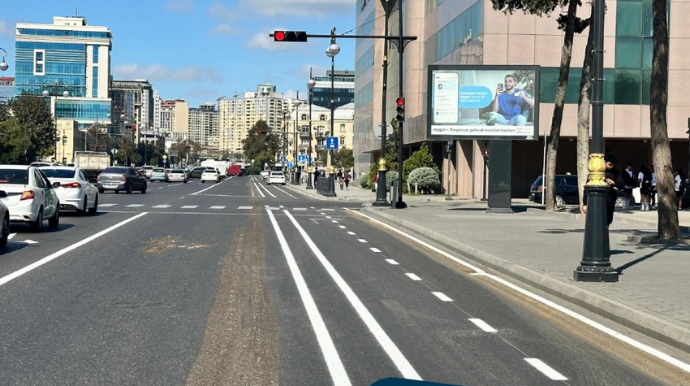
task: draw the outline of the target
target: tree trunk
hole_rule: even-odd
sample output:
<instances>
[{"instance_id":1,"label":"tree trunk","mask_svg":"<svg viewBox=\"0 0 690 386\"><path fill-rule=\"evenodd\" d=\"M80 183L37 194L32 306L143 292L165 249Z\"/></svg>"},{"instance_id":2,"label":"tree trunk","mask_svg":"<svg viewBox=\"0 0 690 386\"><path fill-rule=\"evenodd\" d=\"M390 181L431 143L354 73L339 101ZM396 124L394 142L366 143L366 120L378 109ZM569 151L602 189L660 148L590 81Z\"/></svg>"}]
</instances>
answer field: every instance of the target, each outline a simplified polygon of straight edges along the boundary
<instances>
[{"instance_id":1,"label":"tree trunk","mask_svg":"<svg viewBox=\"0 0 690 386\"><path fill-rule=\"evenodd\" d=\"M584 193L584 186L587 182L589 170L588 169L589 151L590 111L591 71L593 57L592 53L593 45L593 29L590 24L583 63L582 71L578 109L578 127L577 158L578 189L581 207L583 203Z\"/></svg>"},{"instance_id":2,"label":"tree trunk","mask_svg":"<svg viewBox=\"0 0 690 386\"><path fill-rule=\"evenodd\" d=\"M658 237L662 239L674 239L679 237L679 226L677 201L675 195L673 171L671 161L671 153L668 136L666 116L668 79L668 45L667 0L653 0L653 57L650 92L650 109L651 143L657 183L658 207Z\"/></svg>"},{"instance_id":3,"label":"tree trunk","mask_svg":"<svg viewBox=\"0 0 690 386\"><path fill-rule=\"evenodd\" d=\"M560 136L560 128L561 124L569 74L577 9L579 2L570 0L568 10L568 18L563 43L558 85L556 92L555 102L550 134L549 136L547 154L547 163L545 183L545 197L546 210L551 211L556 210L554 188L556 168L557 154Z\"/></svg>"}]
</instances>

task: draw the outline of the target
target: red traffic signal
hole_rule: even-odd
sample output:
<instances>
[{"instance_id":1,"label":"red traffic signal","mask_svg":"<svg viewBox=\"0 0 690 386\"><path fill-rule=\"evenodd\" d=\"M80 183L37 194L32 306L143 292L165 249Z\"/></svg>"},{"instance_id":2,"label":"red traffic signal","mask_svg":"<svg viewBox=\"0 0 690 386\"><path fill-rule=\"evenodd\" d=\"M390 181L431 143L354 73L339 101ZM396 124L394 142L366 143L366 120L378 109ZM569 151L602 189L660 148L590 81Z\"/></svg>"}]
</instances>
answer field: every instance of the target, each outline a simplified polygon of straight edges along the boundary
<instances>
[{"instance_id":1,"label":"red traffic signal","mask_svg":"<svg viewBox=\"0 0 690 386\"><path fill-rule=\"evenodd\" d=\"M274 31L273 38L274 36L274 41L287 42L307 42L308 37L306 31Z\"/></svg>"},{"instance_id":2,"label":"red traffic signal","mask_svg":"<svg viewBox=\"0 0 690 386\"><path fill-rule=\"evenodd\" d=\"M397 121L401 122L405 120L405 102L404 98L401 98L401 97L396 99L396 106L397 104L396 111L397 112L396 119Z\"/></svg>"},{"instance_id":3,"label":"red traffic signal","mask_svg":"<svg viewBox=\"0 0 690 386\"><path fill-rule=\"evenodd\" d=\"M396 101L396 105L399 106L403 106L404 108L405 103L405 99L403 98L397 98Z\"/></svg>"}]
</instances>

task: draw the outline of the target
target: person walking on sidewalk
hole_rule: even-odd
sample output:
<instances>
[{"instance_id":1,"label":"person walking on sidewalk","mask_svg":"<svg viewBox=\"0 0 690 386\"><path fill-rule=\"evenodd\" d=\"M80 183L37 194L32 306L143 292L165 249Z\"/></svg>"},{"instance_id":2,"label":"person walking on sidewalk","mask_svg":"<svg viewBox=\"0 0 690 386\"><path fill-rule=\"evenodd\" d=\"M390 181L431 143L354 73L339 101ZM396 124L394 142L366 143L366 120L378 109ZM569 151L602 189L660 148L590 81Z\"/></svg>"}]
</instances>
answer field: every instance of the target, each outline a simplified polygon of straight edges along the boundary
<instances>
[{"instance_id":1,"label":"person walking on sidewalk","mask_svg":"<svg viewBox=\"0 0 690 386\"><path fill-rule=\"evenodd\" d=\"M656 183L656 176L653 165L650 165L650 169L652 177L651 180L652 190L650 196L651 207L652 209L656 209L656 196L657 192Z\"/></svg>"},{"instance_id":2,"label":"person walking on sidewalk","mask_svg":"<svg viewBox=\"0 0 690 386\"><path fill-rule=\"evenodd\" d=\"M633 194L632 194L634 187L639 186L637 180L636 175L633 170L633 166L632 163L628 163L622 174L622 178L624 183L624 187L623 192L624 200L623 209L633 209Z\"/></svg>"},{"instance_id":3,"label":"person walking on sidewalk","mask_svg":"<svg viewBox=\"0 0 690 386\"><path fill-rule=\"evenodd\" d=\"M641 207L641 211L646 211L650 210L650 197L652 190L652 174L650 169L644 164L642 164L638 177L640 181Z\"/></svg>"},{"instance_id":4,"label":"person walking on sidewalk","mask_svg":"<svg viewBox=\"0 0 690 386\"><path fill-rule=\"evenodd\" d=\"M675 188L675 192L678 202L678 210L682 210L683 197L686 188L685 177L682 171L683 170L679 168L674 171Z\"/></svg>"},{"instance_id":5,"label":"person walking on sidewalk","mask_svg":"<svg viewBox=\"0 0 690 386\"><path fill-rule=\"evenodd\" d=\"M607 225L611 224L613 220L616 200L618 195L617 190L623 189L625 185L618 171L615 167L616 157L612 154L608 154L604 157L606 168L604 181L609 187L606 197L606 203ZM581 209L582 213L587 213L587 194L583 198L584 203Z\"/></svg>"},{"instance_id":6,"label":"person walking on sidewalk","mask_svg":"<svg viewBox=\"0 0 690 386\"><path fill-rule=\"evenodd\" d=\"M349 172L346 172L344 178L345 189L348 190L349 185L351 177L351 176Z\"/></svg>"}]
</instances>

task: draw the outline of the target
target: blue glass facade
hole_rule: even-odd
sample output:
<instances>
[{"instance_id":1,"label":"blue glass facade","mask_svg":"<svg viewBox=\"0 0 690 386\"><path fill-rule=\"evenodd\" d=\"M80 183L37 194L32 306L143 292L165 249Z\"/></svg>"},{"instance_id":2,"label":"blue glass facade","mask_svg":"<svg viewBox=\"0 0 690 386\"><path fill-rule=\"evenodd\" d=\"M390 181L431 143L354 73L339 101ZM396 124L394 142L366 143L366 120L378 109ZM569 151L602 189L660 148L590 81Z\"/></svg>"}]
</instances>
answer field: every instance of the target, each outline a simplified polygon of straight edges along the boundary
<instances>
[{"instance_id":1,"label":"blue glass facade","mask_svg":"<svg viewBox=\"0 0 690 386\"><path fill-rule=\"evenodd\" d=\"M85 97L86 87L85 83L86 63L86 44L63 43L31 42L16 42L15 95L28 94L39 95L46 89L51 96L62 95L63 91L68 91L70 97Z\"/></svg>"}]
</instances>

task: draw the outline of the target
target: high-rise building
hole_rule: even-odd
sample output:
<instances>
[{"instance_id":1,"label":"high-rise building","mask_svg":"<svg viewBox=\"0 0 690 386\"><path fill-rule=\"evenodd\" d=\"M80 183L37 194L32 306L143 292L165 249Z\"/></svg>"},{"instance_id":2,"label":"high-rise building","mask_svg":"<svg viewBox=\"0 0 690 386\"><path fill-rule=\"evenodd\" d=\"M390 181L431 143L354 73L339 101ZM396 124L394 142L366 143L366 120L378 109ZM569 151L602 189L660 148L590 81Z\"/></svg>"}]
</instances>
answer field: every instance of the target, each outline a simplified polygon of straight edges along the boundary
<instances>
[{"instance_id":1,"label":"high-rise building","mask_svg":"<svg viewBox=\"0 0 690 386\"><path fill-rule=\"evenodd\" d=\"M7 103L10 99L14 97L14 77L0 77L0 104Z\"/></svg>"},{"instance_id":2,"label":"high-rise building","mask_svg":"<svg viewBox=\"0 0 690 386\"><path fill-rule=\"evenodd\" d=\"M281 129L285 118L283 93L276 93L276 85L262 84L257 86L257 91L234 95L233 98L222 98L218 99L219 113L219 143L221 152L238 153L242 151L242 142L246 137L249 130L260 120L267 122L268 126L274 129Z\"/></svg>"},{"instance_id":3,"label":"high-rise building","mask_svg":"<svg viewBox=\"0 0 690 386\"><path fill-rule=\"evenodd\" d=\"M494 9L489 1L409 1L399 0L390 16L388 35L399 35L399 6L403 10L403 35L418 37L405 46L403 72L406 121L404 125L403 144L406 157L427 141L434 159L452 179L442 178L444 187L454 194L466 197L482 197L485 141L469 139L453 141L451 163L444 160L446 142L427 138L427 78L430 65L520 65L539 66L538 140L512 141L512 197L526 197L531 183L542 173L545 139L550 131L563 42L563 32L557 28L556 18L531 16L518 13L510 15ZM625 163L651 163L649 102L652 59L652 2L644 0L609 2L605 28L603 106L605 148ZM368 172L370 163L376 161L381 147L378 134L382 115L382 71L384 44L383 39L358 39L356 44L355 85L355 162L358 175ZM690 102L685 95L685 78L690 69L687 52L686 16L690 13L682 1L670 0L669 5L669 46L667 122L674 165L688 165L687 120ZM576 172L577 118L579 88L588 30L575 36L569 81L561 127L556 173ZM380 1L356 0L357 35L384 35L384 11ZM400 66L397 49L392 45L389 51L386 109L387 121L396 116L395 100L399 93ZM577 16L587 18L591 8L582 5ZM497 88L492 82L491 93Z\"/></svg>"},{"instance_id":4,"label":"high-rise building","mask_svg":"<svg viewBox=\"0 0 690 386\"><path fill-rule=\"evenodd\" d=\"M74 120L78 129L82 130L89 127L96 121L104 122L109 121L111 104L108 92L110 73L111 32L107 27L87 25L86 18L80 16L64 17L55 16L52 24L17 23L16 27L15 96L26 94L50 97L52 110L56 119Z\"/></svg>"},{"instance_id":5,"label":"high-rise building","mask_svg":"<svg viewBox=\"0 0 690 386\"><path fill-rule=\"evenodd\" d=\"M218 112L215 107L215 103L205 103L196 108L189 108L189 132L188 139L193 142L199 144L204 147L210 147L218 148L219 144L218 129Z\"/></svg>"},{"instance_id":6,"label":"high-rise building","mask_svg":"<svg viewBox=\"0 0 690 386\"><path fill-rule=\"evenodd\" d=\"M161 102L160 127L161 134L173 141L183 141L188 139L189 129L189 104L183 100L168 100ZM166 141L167 146L168 141Z\"/></svg>"},{"instance_id":7,"label":"high-rise building","mask_svg":"<svg viewBox=\"0 0 690 386\"><path fill-rule=\"evenodd\" d=\"M141 138L142 130L149 131L153 126L154 111L153 100L153 90L151 84L146 80L113 80L111 83L111 88L112 110L114 127L121 127L126 120L128 124L132 129L132 133L137 141Z\"/></svg>"},{"instance_id":8,"label":"high-rise building","mask_svg":"<svg viewBox=\"0 0 690 386\"><path fill-rule=\"evenodd\" d=\"M355 72L346 70L335 70L333 73L333 91L334 109L350 103L354 103L355 97ZM322 77L313 77L316 83L313 89L313 104L319 106L326 108L330 108L331 92L331 72L329 69L326 76Z\"/></svg>"}]
</instances>

